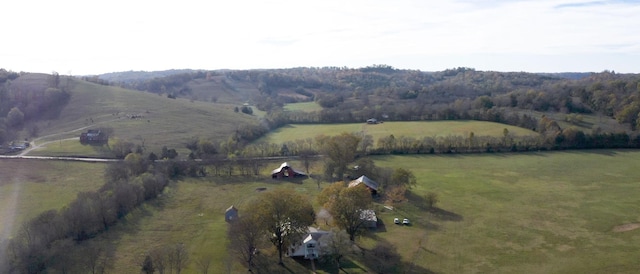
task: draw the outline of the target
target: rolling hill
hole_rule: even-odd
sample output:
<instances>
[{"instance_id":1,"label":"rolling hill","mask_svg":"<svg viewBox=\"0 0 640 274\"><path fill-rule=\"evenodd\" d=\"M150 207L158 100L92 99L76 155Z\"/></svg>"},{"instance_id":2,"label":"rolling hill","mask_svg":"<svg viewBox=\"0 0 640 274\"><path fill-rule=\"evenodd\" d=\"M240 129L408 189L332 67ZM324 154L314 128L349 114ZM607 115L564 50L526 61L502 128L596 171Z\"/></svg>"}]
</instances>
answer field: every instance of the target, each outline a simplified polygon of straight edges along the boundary
<instances>
[{"instance_id":1,"label":"rolling hill","mask_svg":"<svg viewBox=\"0 0 640 274\"><path fill-rule=\"evenodd\" d=\"M179 149L184 147L184 141L195 137L212 140L225 140L237 130L241 125L258 123L258 117L235 112L234 105L218 103L195 101L180 98L172 99L155 94L125 89L119 87L100 85L76 79L70 79L70 100L57 118L37 123L42 141L48 141L76 137L83 131L89 128L105 127L112 128L114 132L113 137L120 139L142 144L150 151L159 151L162 146Z\"/></svg>"}]
</instances>

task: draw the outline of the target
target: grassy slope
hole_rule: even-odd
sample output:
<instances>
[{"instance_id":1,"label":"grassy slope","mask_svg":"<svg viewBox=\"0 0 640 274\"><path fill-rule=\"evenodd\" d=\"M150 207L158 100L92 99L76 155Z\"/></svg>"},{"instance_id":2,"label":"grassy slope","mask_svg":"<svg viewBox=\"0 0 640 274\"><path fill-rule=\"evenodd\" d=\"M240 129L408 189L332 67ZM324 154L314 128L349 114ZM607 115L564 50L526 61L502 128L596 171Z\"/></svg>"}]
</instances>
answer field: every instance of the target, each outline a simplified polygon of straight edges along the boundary
<instances>
[{"instance_id":1,"label":"grassy slope","mask_svg":"<svg viewBox=\"0 0 640 274\"><path fill-rule=\"evenodd\" d=\"M111 127L116 131L113 137L137 143L144 139L146 147L152 151L159 152L161 147L165 145L169 147L183 148L185 140L192 137L199 137L217 140L225 140L239 125L256 122L255 117L240 113L235 113L232 106L180 99L169 99L163 96L95 84L82 81L74 80L71 100L58 119L40 124L41 136L46 136L74 130L74 132L50 136L40 141L55 140L78 136L82 130L76 130L87 126L96 127L100 126ZM128 119L127 115L143 115L142 119ZM44 149L38 154L48 154ZM75 155L75 151L68 152Z\"/></svg>"},{"instance_id":2,"label":"grassy slope","mask_svg":"<svg viewBox=\"0 0 640 274\"><path fill-rule=\"evenodd\" d=\"M301 102L303 103L298 103L286 104L284 107L285 110L290 111L300 111L304 112L321 111L322 107L318 104L315 102Z\"/></svg>"},{"instance_id":3,"label":"grassy slope","mask_svg":"<svg viewBox=\"0 0 640 274\"><path fill-rule=\"evenodd\" d=\"M96 190L104 183L103 178L104 164L57 161L52 161L17 159L0 159L0 238L4 238L9 235L13 235L22 223L47 210L62 208L74 199L79 192Z\"/></svg>"},{"instance_id":4,"label":"grassy slope","mask_svg":"<svg viewBox=\"0 0 640 274\"><path fill-rule=\"evenodd\" d=\"M396 207L395 211L379 212L384 229L358 240L365 246L372 246L377 237L395 244L402 257L404 270L410 273L420 273L426 270L445 273L487 272L496 273L536 273L635 272L640 266L637 261L640 230L616 233L611 228L622 224L640 222L640 207L634 194L640 191L640 170L634 167L640 164L640 152L620 150L581 151L514 154L491 154L460 156L387 156L373 158L379 166L409 168L418 177L418 185L409 196L410 201ZM256 194L256 187L279 188L292 188L313 198L319 191L313 179L299 184L256 178L252 179L207 177L182 181L175 185L157 202L131 216L128 222L115 228L99 239L98 243L110 242L116 244L115 273L137 271L138 254L163 243L184 242L189 248L192 260L188 272L197 271L195 260L204 254L212 257L212 272L226 271L229 258L224 249L226 228L223 215L225 209L232 204L240 208ZM439 214L428 213L419 201L427 191L434 191L440 194ZM305 266L288 259L285 265L296 273L305 272ZM413 226L398 226L391 223L394 217L409 218ZM361 273L366 263L348 264L347 273ZM239 272L243 268L233 263L232 272ZM271 169L273 162L264 172Z\"/></svg>"},{"instance_id":5,"label":"grassy slope","mask_svg":"<svg viewBox=\"0 0 640 274\"><path fill-rule=\"evenodd\" d=\"M300 139L313 138L318 135L323 134L328 135L346 132L350 133L355 132L363 132L366 134L372 135L374 140L391 135L392 134L396 137L404 136L417 138L456 135L468 136L470 132L474 132L475 136L502 136L504 128L507 128L511 134L516 136L537 135L535 132L522 128L490 122L478 121L437 121L421 122L386 122L381 124L371 125L363 123L341 124L317 124L313 125L303 124L294 124L285 126L273 131L260 140L275 143L280 143Z\"/></svg>"},{"instance_id":6,"label":"grassy slope","mask_svg":"<svg viewBox=\"0 0 640 274\"><path fill-rule=\"evenodd\" d=\"M243 103L256 103L249 101L253 94L259 93L259 91L255 85L247 82L238 82L224 76L215 76L210 79L196 79L189 82L188 86L191 90L191 96L198 100L207 101L215 100L219 103L239 105Z\"/></svg>"}]
</instances>

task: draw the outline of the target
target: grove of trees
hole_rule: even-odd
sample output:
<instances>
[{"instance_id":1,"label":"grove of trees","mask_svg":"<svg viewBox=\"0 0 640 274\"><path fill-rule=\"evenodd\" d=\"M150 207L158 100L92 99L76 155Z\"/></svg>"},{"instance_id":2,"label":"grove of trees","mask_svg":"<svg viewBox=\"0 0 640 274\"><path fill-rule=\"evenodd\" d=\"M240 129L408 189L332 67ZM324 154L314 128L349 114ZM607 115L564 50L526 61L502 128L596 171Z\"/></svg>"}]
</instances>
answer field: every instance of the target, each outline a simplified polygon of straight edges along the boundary
<instances>
[{"instance_id":1,"label":"grove of trees","mask_svg":"<svg viewBox=\"0 0 640 274\"><path fill-rule=\"evenodd\" d=\"M0 271L4 273L45 273L50 272L73 273L100 273L99 269L107 267L107 255L105 250L86 249L81 246L83 242L94 237L107 230L134 209L146 201L156 198L164 189L168 185L170 178L167 173L166 163L158 163L154 164L135 154L128 154L124 161L110 164L105 173L105 183L98 191L79 192L75 200L60 210L48 210L23 224L15 237L8 242L9 250L8 256L0 259ZM73 253L69 250L86 251L84 255ZM87 258L86 254L93 254L94 257Z\"/></svg>"}]
</instances>

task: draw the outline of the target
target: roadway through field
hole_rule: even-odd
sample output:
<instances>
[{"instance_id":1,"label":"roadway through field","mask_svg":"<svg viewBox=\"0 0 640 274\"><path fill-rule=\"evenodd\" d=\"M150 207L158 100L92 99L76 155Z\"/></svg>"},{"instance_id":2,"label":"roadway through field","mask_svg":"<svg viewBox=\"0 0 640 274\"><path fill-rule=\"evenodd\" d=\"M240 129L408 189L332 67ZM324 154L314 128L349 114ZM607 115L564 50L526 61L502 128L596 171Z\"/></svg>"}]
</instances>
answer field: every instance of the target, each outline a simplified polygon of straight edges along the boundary
<instances>
[{"instance_id":1,"label":"roadway through field","mask_svg":"<svg viewBox=\"0 0 640 274\"><path fill-rule=\"evenodd\" d=\"M27 154L31 151L35 149L44 147L49 144L57 142L72 140L79 140L79 137L74 137L63 139L55 140L39 143L37 142L40 140L57 136L67 134L84 130L91 127L95 126L96 124L91 125L82 127L64 132L56 133L36 138L30 142L28 147L23 150L17 155L0 155L0 158L5 159L30 159L53 160L83 161L86 162L109 162L120 161L116 159L96 158L74 157L46 156L28 156ZM113 120L103 121L99 123L113 122L120 119L114 119Z\"/></svg>"}]
</instances>

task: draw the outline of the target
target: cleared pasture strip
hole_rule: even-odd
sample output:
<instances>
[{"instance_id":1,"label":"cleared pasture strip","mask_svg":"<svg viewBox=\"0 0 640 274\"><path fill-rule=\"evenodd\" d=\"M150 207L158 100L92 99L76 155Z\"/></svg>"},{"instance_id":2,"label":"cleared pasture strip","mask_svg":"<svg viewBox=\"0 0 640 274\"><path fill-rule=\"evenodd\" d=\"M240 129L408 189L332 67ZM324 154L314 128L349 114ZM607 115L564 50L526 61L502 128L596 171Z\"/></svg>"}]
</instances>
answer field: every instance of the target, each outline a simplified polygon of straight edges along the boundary
<instances>
[{"instance_id":1,"label":"cleared pasture strip","mask_svg":"<svg viewBox=\"0 0 640 274\"><path fill-rule=\"evenodd\" d=\"M306 112L319 111L323 110L321 106L315 102L304 102L300 103L296 103L286 104L284 107L285 110L290 111L297 111Z\"/></svg>"},{"instance_id":2,"label":"cleared pasture strip","mask_svg":"<svg viewBox=\"0 0 640 274\"><path fill-rule=\"evenodd\" d=\"M272 131L260 140L272 143L281 143L301 139L314 138L319 135L336 135L343 132L352 133L361 133L372 135L374 140L394 134L396 138L401 136L412 137L419 139L425 137L463 136L466 137L472 132L477 136L493 136L498 137L503 136L504 129L506 128L511 136L537 136L537 133L526 129L508 125L491 122L479 121L413 121L411 122L387 122L379 124L354 123L342 124L293 124L287 125Z\"/></svg>"}]
</instances>

